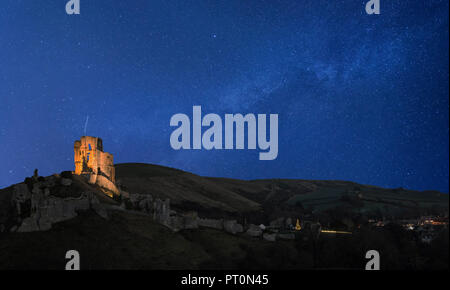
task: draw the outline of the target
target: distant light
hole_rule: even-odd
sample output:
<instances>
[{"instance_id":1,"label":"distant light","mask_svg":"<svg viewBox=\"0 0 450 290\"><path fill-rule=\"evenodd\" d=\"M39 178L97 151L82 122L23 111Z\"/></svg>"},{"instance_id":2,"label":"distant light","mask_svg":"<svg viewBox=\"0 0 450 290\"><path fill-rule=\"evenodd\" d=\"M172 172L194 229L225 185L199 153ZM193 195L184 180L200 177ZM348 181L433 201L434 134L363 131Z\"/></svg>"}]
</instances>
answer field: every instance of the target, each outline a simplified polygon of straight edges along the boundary
<instances>
[{"instance_id":1,"label":"distant light","mask_svg":"<svg viewBox=\"0 0 450 290\"><path fill-rule=\"evenodd\" d=\"M352 232L341 231L329 230L321 230L321 233L327 233L342 234L352 234Z\"/></svg>"}]
</instances>

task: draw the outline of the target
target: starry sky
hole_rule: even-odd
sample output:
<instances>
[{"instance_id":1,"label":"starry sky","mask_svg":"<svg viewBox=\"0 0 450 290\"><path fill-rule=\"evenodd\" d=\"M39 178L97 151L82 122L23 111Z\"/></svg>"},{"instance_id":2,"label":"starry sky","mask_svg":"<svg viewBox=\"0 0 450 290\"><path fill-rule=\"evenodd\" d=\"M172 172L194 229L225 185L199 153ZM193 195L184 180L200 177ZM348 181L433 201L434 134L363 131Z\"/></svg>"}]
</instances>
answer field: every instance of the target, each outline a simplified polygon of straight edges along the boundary
<instances>
[{"instance_id":1,"label":"starry sky","mask_svg":"<svg viewBox=\"0 0 450 290\"><path fill-rule=\"evenodd\" d=\"M254 0L162 0L81 0L81 15L65 14L65 1L2 0L0 4L0 188L20 182L37 168L42 176L73 169L73 142L83 135L86 123L87 135L102 137L105 151L114 153L115 163L132 162L152 163L178 168L202 175L248 179L265 178L286 178L346 180L386 187L449 192L449 2L445 0L381 0L381 15L365 14L365 0L304 0L300 1ZM247 113L279 114L279 154L275 161L258 160L259 150L172 150L169 139L174 128L169 126L170 117L178 112L191 115L193 105L200 105L204 114Z\"/></svg>"}]
</instances>

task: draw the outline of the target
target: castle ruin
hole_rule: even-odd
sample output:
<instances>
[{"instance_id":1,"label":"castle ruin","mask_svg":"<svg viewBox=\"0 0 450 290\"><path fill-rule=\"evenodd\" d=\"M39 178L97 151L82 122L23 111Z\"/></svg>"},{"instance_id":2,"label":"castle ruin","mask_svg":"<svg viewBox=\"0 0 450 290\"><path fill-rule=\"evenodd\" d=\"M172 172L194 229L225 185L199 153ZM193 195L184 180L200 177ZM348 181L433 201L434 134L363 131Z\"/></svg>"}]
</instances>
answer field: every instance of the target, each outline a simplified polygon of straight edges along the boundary
<instances>
[{"instance_id":1,"label":"castle ruin","mask_svg":"<svg viewBox=\"0 0 450 290\"><path fill-rule=\"evenodd\" d=\"M103 143L101 138L89 136L83 136L78 140L74 142L74 150L75 174L86 177L89 183L98 185L118 195L119 191L115 185L115 169L113 161L113 155L103 151Z\"/></svg>"}]
</instances>

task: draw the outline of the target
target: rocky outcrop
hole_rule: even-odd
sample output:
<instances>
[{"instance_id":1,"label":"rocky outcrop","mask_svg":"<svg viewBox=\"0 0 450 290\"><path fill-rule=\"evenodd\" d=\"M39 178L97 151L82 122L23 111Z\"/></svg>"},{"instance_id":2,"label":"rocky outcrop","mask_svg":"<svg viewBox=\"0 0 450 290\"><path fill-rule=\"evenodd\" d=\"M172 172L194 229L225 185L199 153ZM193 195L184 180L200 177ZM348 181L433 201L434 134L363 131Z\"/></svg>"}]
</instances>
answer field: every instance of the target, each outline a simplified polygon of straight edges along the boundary
<instances>
[{"instance_id":1,"label":"rocky outcrop","mask_svg":"<svg viewBox=\"0 0 450 290\"><path fill-rule=\"evenodd\" d=\"M108 219L109 217L106 209L105 206L102 205L97 197L92 192L92 196L88 196L89 200L90 208L95 212L101 217L105 219Z\"/></svg>"},{"instance_id":2,"label":"rocky outcrop","mask_svg":"<svg viewBox=\"0 0 450 290\"><path fill-rule=\"evenodd\" d=\"M72 184L72 180L67 178L61 178L61 182L60 180L61 185L66 186L70 186Z\"/></svg>"},{"instance_id":3,"label":"rocky outcrop","mask_svg":"<svg viewBox=\"0 0 450 290\"><path fill-rule=\"evenodd\" d=\"M22 215L23 209L25 203L30 200L31 196L31 194L26 184L18 184L14 186L13 190L13 194L11 200L11 201L15 207L17 212L19 216Z\"/></svg>"},{"instance_id":4,"label":"rocky outcrop","mask_svg":"<svg viewBox=\"0 0 450 290\"><path fill-rule=\"evenodd\" d=\"M56 175L52 175L45 178L42 184L44 188L51 188L55 186L57 182L58 178Z\"/></svg>"},{"instance_id":5,"label":"rocky outcrop","mask_svg":"<svg viewBox=\"0 0 450 290\"><path fill-rule=\"evenodd\" d=\"M99 215L104 218L108 218L107 212L93 192L77 193L76 189L71 188L74 181L71 178L71 172L66 172L60 176L56 175L50 176L45 178L37 176L35 171L35 175L31 178L26 178L25 183L18 184L14 186L11 201L15 209L18 218L16 224L9 229L11 231L25 232L50 230L53 224L73 218L77 216L77 211L92 209ZM60 188L66 188L62 192Z\"/></svg>"}]
</instances>

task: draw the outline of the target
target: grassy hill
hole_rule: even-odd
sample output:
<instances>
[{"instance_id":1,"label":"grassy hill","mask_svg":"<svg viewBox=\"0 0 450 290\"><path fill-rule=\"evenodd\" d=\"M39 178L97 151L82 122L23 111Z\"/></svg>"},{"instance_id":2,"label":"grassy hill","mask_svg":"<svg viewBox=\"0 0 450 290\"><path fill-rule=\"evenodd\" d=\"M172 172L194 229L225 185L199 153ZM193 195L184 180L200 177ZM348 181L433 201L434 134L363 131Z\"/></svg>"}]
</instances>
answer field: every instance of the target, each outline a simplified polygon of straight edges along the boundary
<instances>
[{"instance_id":1,"label":"grassy hill","mask_svg":"<svg viewBox=\"0 0 450 290\"><path fill-rule=\"evenodd\" d=\"M135 193L142 193L170 199L175 208L181 208L198 210L201 214L206 215L246 214L267 220L282 216L296 215L300 212L321 212L337 208L347 211L363 214L378 213L382 215L395 215L424 213L435 210L440 211L448 210L449 199L447 194L431 191L424 192L401 189L389 189L343 181L323 181L280 179L254 180L243 180L224 178L215 178L203 177L175 169L155 165L145 164L128 163L116 165L117 180L129 191Z\"/></svg>"},{"instance_id":2,"label":"grassy hill","mask_svg":"<svg viewBox=\"0 0 450 290\"><path fill-rule=\"evenodd\" d=\"M260 205L256 202L242 196L237 192L228 189L210 179L186 172L170 168L154 165L136 163L116 164L116 179L125 190L131 193L150 194L155 197L164 198L170 198L171 204L175 208L187 208L191 210L196 210L207 216L218 214L225 215L230 215L248 212L257 212L261 210Z\"/></svg>"}]
</instances>

